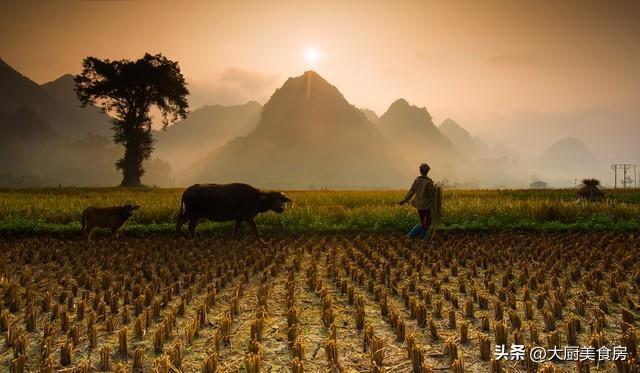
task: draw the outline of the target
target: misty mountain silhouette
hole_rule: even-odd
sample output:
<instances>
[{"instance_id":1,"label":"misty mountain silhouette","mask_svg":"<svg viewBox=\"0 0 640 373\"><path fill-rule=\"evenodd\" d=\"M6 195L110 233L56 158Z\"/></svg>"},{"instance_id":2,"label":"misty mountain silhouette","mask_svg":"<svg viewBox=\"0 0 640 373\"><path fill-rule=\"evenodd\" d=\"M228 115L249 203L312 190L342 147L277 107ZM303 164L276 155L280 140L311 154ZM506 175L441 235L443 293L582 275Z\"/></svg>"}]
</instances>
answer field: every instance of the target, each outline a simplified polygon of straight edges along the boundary
<instances>
[{"instance_id":1,"label":"misty mountain silhouette","mask_svg":"<svg viewBox=\"0 0 640 373\"><path fill-rule=\"evenodd\" d=\"M57 129L64 135L68 137L70 131L72 134L69 138L82 137L86 135L112 136L111 123L111 118L96 107L89 105L83 108L75 92L74 87L75 83L71 74L66 74L55 80L41 85L49 95L55 99L64 106L68 111L68 115L72 116L69 121L68 126Z\"/></svg>"},{"instance_id":2,"label":"misty mountain silhouette","mask_svg":"<svg viewBox=\"0 0 640 373\"><path fill-rule=\"evenodd\" d=\"M603 179L607 177L608 171L581 140L573 137L569 137L560 140L554 143L545 150L542 154L531 166L540 172L538 173L552 175L549 179L553 185L569 185L573 184L574 180L593 177Z\"/></svg>"},{"instance_id":3,"label":"misty mountain silhouette","mask_svg":"<svg viewBox=\"0 0 640 373\"><path fill-rule=\"evenodd\" d=\"M66 75L54 81L41 86L22 75L0 60L0 187L48 186L67 185L90 186L118 185L120 176L113 166L122 153L121 147L115 145L105 135L111 135L110 118L95 107L80 108L78 100L73 89L73 79L71 75ZM171 181L169 177L170 167L167 163L155 159L146 162L147 175L144 180L149 184L171 185Z\"/></svg>"},{"instance_id":4,"label":"misty mountain silhouette","mask_svg":"<svg viewBox=\"0 0 640 373\"><path fill-rule=\"evenodd\" d=\"M109 117L102 113L96 108L79 108L80 104L73 89L73 76L65 75L56 80L41 86L24 76L0 59L0 112L13 112L21 108L28 108L41 118L45 120L57 134L67 139L80 139L89 134L100 135L110 135Z\"/></svg>"},{"instance_id":5,"label":"misty mountain silhouette","mask_svg":"<svg viewBox=\"0 0 640 373\"><path fill-rule=\"evenodd\" d=\"M11 139L18 143L24 143L43 142L53 140L58 140L58 136L49 126L29 108L23 107L11 113L0 113L0 139L6 140Z\"/></svg>"},{"instance_id":6,"label":"misty mountain silhouette","mask_svg":"<svg viewBox=\"0 0 640 373\"><path fill-rule=\"evenodd\" d=\"M268 187L289 188L330 187L337 188L376 187L396 185L404 182L398 158L387 141L377 128L368 120L362 112L348 102L338 90L314 71L307 71L303 75L288 79L272 96L263 108L260 121L255 130L245 137L235 139L198 162L190 170L188 180L203 182L207 181L216 182L242 181Z\"/></svg>"},{"instance_id":7,"label":"misty mountain silhouette","mask_svg":"<svg viewBox=\"0 0 640 373\"><path fill-rule=\"evenodd\" d=\"M371 123L376 124L377 124L380 118L378 116L374 111L366 108L361 108L363 109L360 109L365 116Z\"/></svg>"},{"instance_id":8,"label":"misty mountain silhouette","mask_svg":"<svg viewBox=\"0 0 640 373\"><path fill-rule=\"evenodd\" d=\"M547 166L566 167L594 168L603 166L596 158L582 141L576 138L569 137L556 142L547 148L537 160L538 164Z\"/></svg>"},{"instance_id":9,"label":"misty mountain silhouette","mask_svg":"<svg viewBox=\"0 0 640 373\"><path fill-rule=\"evenodd\" d=\"M445 164L450 164L459 160L459 156L453 144L447 137L443 135L433 123L432 118L426 108L421 108L410 104L404 99L399 99L392 103L385 113L380 117L379 126L384 135L391 141L397 150L404 156L405 160L414 166L423 162L428 162L437 174Z\"/></svg>"},{"instance_id":10,"label":"misty mountain silhouette","mask_svg":"<svg viewBox=\"0 0 640 373\"><path fill-rule=\"evenodd\" d=\"M64 185L89 186L117 185L121 176L114 168L114 162L121 155L122 149L105 137L93 135L80 140L69 141L56 134L44 120L28 108L21 108L11 113L0 113L0 187L56 186L60 184ZM147 170L145 181L150 184L170 185L169 173L171 169L167 163L155 159L144 163Z\"/></svg>"},{"instance_id":11,"label":"misty mountain silhouette","mask_svg":"<svg viewBox=\"0 0 640 373\"><path fill-rule=\"evenodd\" d=\"M185 169L195 161L220 146L237 137L245 136L253 130L259 122L262 106L253 100L243 105L230 106L212 105L201 107L191 113L188 118L174 124L163 131L155 131L154 136L157 156L170 162L174 170L180 171Z\"/></svg>"},{"instance_id":12,"label":"misty mountain silhouette","mask_svg":"<svg viewBox=\"0 0 640 373\"><path fill-rule=\"evenodd\" d=\"M493 157L502 158L512 161L518 161L522 158L519 152L511 148L502 142L498 142L492 149L492 153L491 153Z\"/></svg>"},{"instance_id":13,"label":"misty mountain silhouette","mask_svg":"<svg viewBox=\"0 0 640 373\"><path fill-rule=\"evenodd\" d=\"M0 178L4 180L0 182L0 186L24 186L34 181L35 175L33 171L38 166L40 152L49 153L54 148L53 144L59 140L50 127L31 110L23 107L12 113L0 113ZM33 149L38 149L37 154Z\"/></svg>"},{"instance_id":14,"label":"misty mountain silhouette","mask_svg":"<svg viewBox=\"0 0 640 373\"><path fill-rule=\"evenodd\" d=\"M453 120L448 118L442 122L438 128L442 134L448 138L459 152L464 155L476 157L481 156L488 156L491 152L490 148L480 138L472 136L468 131Z\"/></svg>"},{"instance_id":15,"label":"misty mountain silhouette","mask_svg":"<svg viewBox=\"0 0 640 373\"><path fill-rule=\"evenodd\" d=\"M486 145L453 120L446 120L437 128L426 108L415 107L402 99L396 100L379 120L373 111L352 106L336 88L312 70L300 76L289 78L263 108L256 102L235 106L210 105L194 111L189 118L170 127L164 132L155 132L158 158L145 162L146 174L142 181L149 185L173 186L196 182L218 182L245 181L261 186L291 189L312 187L345 188L406 187L415 173L417 164L426 161L432 165L432 176L437 180L446 180L450 185L491 187L526 186L533 176L557 186L571 186L574 178L589 177L609 178L608 171L579 139L567 138L553 144L536 161L524 161L516 151L501 143L486 152ZM40 86L0 60L0 187L68 185L88 186L117 185L121 177L113 166L124 150L112 143L110 117L93 107L80 108L73 87L73 76L66 75ZM172 181L170 164L159 159L171 161L181 173L177 184Z\"/></svg>"}]
</instances>

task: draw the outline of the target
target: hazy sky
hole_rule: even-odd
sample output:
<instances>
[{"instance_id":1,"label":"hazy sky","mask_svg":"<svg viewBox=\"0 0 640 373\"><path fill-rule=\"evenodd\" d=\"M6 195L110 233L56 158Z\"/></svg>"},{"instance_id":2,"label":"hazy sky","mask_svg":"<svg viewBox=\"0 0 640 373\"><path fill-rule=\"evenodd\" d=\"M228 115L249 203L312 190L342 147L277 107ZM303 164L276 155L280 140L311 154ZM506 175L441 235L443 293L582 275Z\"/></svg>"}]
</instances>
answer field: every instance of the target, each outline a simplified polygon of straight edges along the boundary
<instances>
[{"instance_id":1,"label":"hazy sky","mask_svg":"<svg viewBox=\"0 0 640 373\"><path fill-rule=\"evenodd\" d=\"M194 106L210 103L240 103L252 98L264 102L285 79L313 68L339 88L352 104L382 113L399 96L429 109L437 123L450 116L489 141L510 141L523 150L536 141L542 144L550 140L543 137L521 140L520 123L551 116L544 124L555 128L562 120L601 110L628 113L627 122L640 124L635 108L640 107L640 1L472 1L294 1L290 2L272 1L11 1L0 4L0 56L18 70L40 83L80 70L82 58L89 55L113 59L141 57L144 52L161 53L180 62L181 69L190 82ZM313 47L319 56L315 64L304 58L305 50ZM612 142L593 145L601 154L615 150ZM606 120L595 121L590 117L588 126L607 126ZM579 120L570 126L580 126Z\"/></svg>"}]
</instances>

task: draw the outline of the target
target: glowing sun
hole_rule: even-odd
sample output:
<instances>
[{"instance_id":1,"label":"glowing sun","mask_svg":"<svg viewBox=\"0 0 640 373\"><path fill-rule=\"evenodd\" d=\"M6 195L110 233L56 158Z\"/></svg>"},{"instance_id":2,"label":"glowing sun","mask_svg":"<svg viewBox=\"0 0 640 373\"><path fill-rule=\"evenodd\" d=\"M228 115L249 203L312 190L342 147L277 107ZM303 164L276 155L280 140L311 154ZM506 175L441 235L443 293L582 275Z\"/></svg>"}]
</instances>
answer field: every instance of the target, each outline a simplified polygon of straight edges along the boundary
<instances>
[{"instance_id":1,"label":"glowing sun","mask_svg":"<svg viewBox=\"0 0 640 373\"><path fill-rule=\"evenodd\" d=\"M305 62L310 65L314 65L319 62L319 61L323 56L323 54L317 48L311 47L309 47L304 50L303 57Z\"/></svg>"}]
</instances>

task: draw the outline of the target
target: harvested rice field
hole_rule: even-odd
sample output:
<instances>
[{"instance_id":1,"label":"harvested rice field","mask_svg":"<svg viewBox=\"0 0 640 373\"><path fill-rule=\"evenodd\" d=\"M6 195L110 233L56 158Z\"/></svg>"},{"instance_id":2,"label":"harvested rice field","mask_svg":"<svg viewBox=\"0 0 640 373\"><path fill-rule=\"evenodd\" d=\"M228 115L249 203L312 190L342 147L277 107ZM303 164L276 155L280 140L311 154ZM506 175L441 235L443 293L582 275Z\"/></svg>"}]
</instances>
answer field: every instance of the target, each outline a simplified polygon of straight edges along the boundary
<instances>
[{"instance_id":1,"label":"harvested rice field","mask_svg":"<svg viewBox=\"0 0 640 373\"><path fill-rule=\"evenodd\" d=\"M238 241L210 236L194 240L184 237L113 238L105 235L89 243L76 238L12 238L0 240L0 291L2 295L0 326L4 339L0 344L0 370L14 372L86 372L91 371L142 372L417 372L447 371L463 372L604 371L637 372L640 266L640 241L635 233L595 232L507 232L485 233L453 231L440 233L428 244L408 240L400 234L354 233L271 235L265 247L248 238ZM524 345L526 353L537 346L547 349L559 346L626 347L626 360L604 361L558 359L534 362L528 353L523 360L496 360L496 346Z\"/></svg>"}]
</instances>

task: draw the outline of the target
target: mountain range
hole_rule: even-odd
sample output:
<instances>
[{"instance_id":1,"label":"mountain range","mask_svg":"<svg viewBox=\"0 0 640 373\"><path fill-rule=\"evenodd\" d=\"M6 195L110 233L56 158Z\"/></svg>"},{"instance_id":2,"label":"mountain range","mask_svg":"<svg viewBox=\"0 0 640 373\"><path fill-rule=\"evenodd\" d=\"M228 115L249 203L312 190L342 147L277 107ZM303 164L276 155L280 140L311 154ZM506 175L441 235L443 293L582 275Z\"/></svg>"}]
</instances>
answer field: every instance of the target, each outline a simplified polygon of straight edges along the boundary
<instances>
[{"instance_id":1,"label":"mountain range","mask_svg":"<svg viewBox=\"0 0 640 373\"><path fill-rule=\"evenodd\" d=\"M554 175L548 180L557 185L565 185L584 178L597 178L601 179L607 176L608 171L604 166L592 153L584 143L580 139L569 137L559 140L551 145L532 163L531 167L537 174L546 175ZM567 172L567 170L571 170L573 174Z\"/></svg>"},{"instance_id":2,"label":"mountain range","mask_svg":"<svg viewBox=\"0 0 640 373\"><path fill-rule=\"evenodd\" d=\"M477 137L473 137L468 131L453 120L448 118L442 122L438 128L442 134L452 142L456 149L457 149L462 153L470 156L479 157L487 157L491 155L491 149L483 140Z\"/></svg>"},{"instance_id":3,"label":"mountain range","mask_svg":"<svg viewBox=\"0 0 640 373\"><path fill-rule=\"evenodd\" d=\"M156 156L170 161L177 173L183 171L195 161L234 138L248 135L258 124L263 106L254 100L242 105L231 106L209 105L196 109L185 119L163 130L155 131L154 136L156 140Z\"/></svg>"},{"instance_id":4,"label":"mountain range","mask_svg":"<svg viewBox=\"0 0 640 373\"><path fill-rule=\"evenodd\" d=\"M442 171L446 165L460 162L460 157L458 151L450 140L434 125L431 115L426 108L412 105L405 99L398 99L392 103L385 113L379 118L379 126L382 132L391 143L398 153L402 155L406 163L414 165L419 162L428 161L433 171L432 175L437 178L443 176Z\"/></svg>"},{"instance_id":5,"label":"mountain range","mask_svg":"<svg viewBox=\"0 0 640 373\"><path fill-rule=\"evenodd\" d=\"M162 186L185 185L194 182L220 182L243 181L270 188L361 188L406 187L414 175L418 164L426 161L432 165L434 178L459 186L491 187L526 186L532 177L551 180L557 186L567 185L575 177L602 175L602 166L580 140L573 138L554 143L537 159L526 161L514 150L503 144L497 144L492 148L452 119L446 119L437 127L427 108L413 105L404 99L395 100L381 117L371 110L355 108L336 88L315 72L307 71L303 75L290 78L276 90L264 106L254 101L234 106L207 105L196 109L187 118L161 131L154 131L155 147L154 159L146 161L143 182ZM0 186L75 185L116 185L120 177L113 165L123 150L111 142L111 118L93 106L81 108L74 91L73 75L65 75L51 82L38 85L0 60Z\"/></svg>"},{"instance_id":6,"label":"mountain range","mask_svg":"<svg viewBox=\"0 0 640 373\"><path fill-rule=\"evenodd\" d=\"M234 139L224 146L212 152L196 164L188 177L188 181L213 180L222 182L239 181L280 188L309 188L318 187L341 188L361 188L397 186L399 180L403 180L403 166L382 133L366 117L364 113L349 103L337 89L315 72L307 71L303 75L288 79L272 96L263 108L260 121L254 131L244 137Z\"/></svg>"},{"instance_id":7,"label":"mountain range","mask_svg":"<svg viewBox=\"0 0 640 373\"><path fill-rule=\"evenodd\" d=\"M111 118L94 107L81 108L73 88L73 76L65 75L52 82L40 85L27 78L0 59L0 187L47 186L67 185L88 186L117 185L120 177L114 166L115 161L122 155L122 148L111 143ZM146 179L148 184L167 185L171 184L169 163L155 159L146 162L147 175Z\"/></svg>"},{"instance_id":8,"label":"mountain range","mask_svg":"<svg viewBox=\"0 0 640 373\"><path fill-rule=\"evenodd\" d=\"M108 136L110 132L109 118L94 107L80 108L80 102L76 97L73 88L74 83L72 75L65 75L49 83L39 85L21 74L0 59L0 112L10 113L22 108L26 108L32 111L41 118L44 118L51 128L62 137L71 140L81 139L89 134Z\"/></svg>"}]
</instances>

